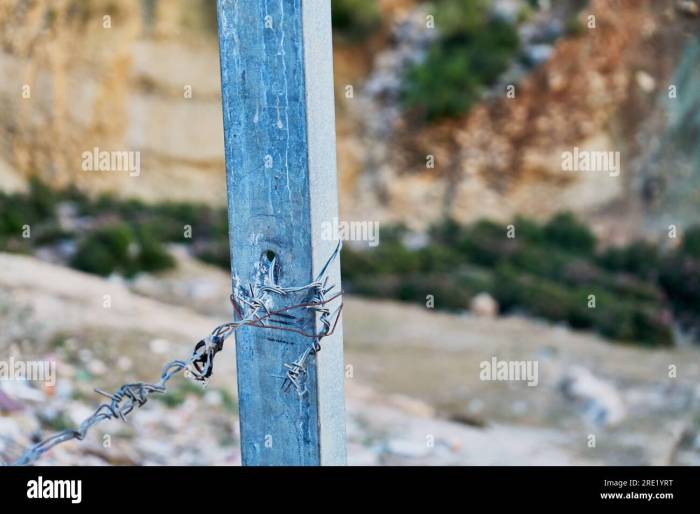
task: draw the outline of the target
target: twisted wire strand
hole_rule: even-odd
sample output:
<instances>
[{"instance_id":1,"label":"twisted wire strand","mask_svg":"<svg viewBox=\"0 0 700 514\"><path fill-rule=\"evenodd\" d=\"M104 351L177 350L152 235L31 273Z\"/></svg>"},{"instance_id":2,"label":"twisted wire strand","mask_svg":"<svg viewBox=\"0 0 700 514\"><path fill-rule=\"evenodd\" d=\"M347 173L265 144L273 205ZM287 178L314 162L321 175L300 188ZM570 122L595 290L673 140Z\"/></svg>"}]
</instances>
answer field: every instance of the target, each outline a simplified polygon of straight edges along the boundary
<instances>
[{"instance_id":1,"label":"twisted wire strand","mask_svg":"<svg viewBox=\"0 0 700 514\"><path fill-rule=\"evenodd\" d=\"M11 466L22 466L31 465L53 447L74 439L82 441L94 426L106 420L119 419L126 422L126 418L133 410L142 406L146 403L150 394L163 394L167 392L167 384L172 377L184 371L185 376L205 386L213 371L214 357L221 351L226 340L240 327L247 326L293 332L312 339L312 343L302 351L293 363L282 363L287 372L282 387L285 392L293 386L300 397L308 393L302 377L306 372L309 358L321 349L320 342L322 338L332 335L338 323L342 309L342 303L332 312L327 305L342 296L342 291L326 299L326 294L336 286L328 286L327 269L338 256L341 246L340 242L314 281L304 286L284 287L272 283L272 265L268 276L262 285L255 286L251 284L248 288L235 287L231 299L235 312L240 319L217 326L209 335L196 344L192 355L186 360L174 360L164 364L159 381L155 383L137 382L123 385L115 392L111 394L100 389L94 389L97 393L108 398L111 402L102 404L75 429L68 429L57 433L45 439L26 450ZM291 314L296 310L314 312L314 319L322 326L318 332L309 332L281 324L290 325L304 316ZM297 303L273 310L269 307L272 303L271 294L283 297L301 293L308 293L305 299ZM284 317L284 322L274 317Z\"/></svg>"}]
</instances>

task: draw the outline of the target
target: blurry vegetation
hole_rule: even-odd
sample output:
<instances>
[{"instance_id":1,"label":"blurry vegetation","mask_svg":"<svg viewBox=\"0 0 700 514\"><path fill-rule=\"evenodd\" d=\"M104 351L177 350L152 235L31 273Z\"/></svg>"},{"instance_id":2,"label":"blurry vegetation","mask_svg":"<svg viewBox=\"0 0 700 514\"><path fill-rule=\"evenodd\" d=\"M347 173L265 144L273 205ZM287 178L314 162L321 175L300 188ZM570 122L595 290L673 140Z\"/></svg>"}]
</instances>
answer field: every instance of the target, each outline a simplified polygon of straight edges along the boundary
<instances>
[{"instance_id":1,"label":"blurry vegetation","mask_svg":"<svg viewBox=\"0 0 700 514\"><path fill-rule=\"evenodd\" d=\"M663 251L651 243L635 242L625 247L596 251L597 240L589 229L569 213L563 213L542 224L520 217L514 219L515 237L509 239L506 226L483 220L467 227L449 220L432 228L428 244L412 250L402 243L406 231L399 227L382 231L382 244L374 250L358 251L345 247L341 261L345 289L358 294L409 301L425 304L427 295L434 295L436 309L465 310L471 298L481 292L489 292L498 302L503 313L519 312L567 324L574 328L593 330L608 338L652 345L667 345L672 343L672 325L674 321L697 332L700 322L700 227L689 229L681 246L676 250ZM595 308L589 308L590 295L595 295Z\"/></svg>"},{"instance_id":2,"label":"blurry vegetation","mask_svg":"<svg viewBox=\"0 0 700 514\"><path fill-rule=\"evenodd\" d=\"M509 22L492 16L489 12L489 2L485 0L435 0L434 5L435 23L440 35L429 49L424 61L409 69L405 78L402 99L405 108L421 113L429 120L458 115L468 110L479 98L485 88L493 84L516 56L519 48L519 39L516 28Z\"/></svg>"},{"instance_id":3,"label":"blurry vegetation","mask_svg":"<svg viewBox=\"0 0 700 514\"><path fill-rule=\"evenodd\" d=\"M381 13L379 7L379 3L375 0L332 0L331 4L332 10L332 22L334 33L350 41L359 41L366 38L375 32L381 26Z\"/></svg>"},{"instance_id":4,"label":"blurry vegetation","mask_svg":"<svg viewBox=\"0 0 700 514\"><path fill-rule=\"evenodd\" d=\"M205 205L170 202L152 205L136 200L121 200L106 194L93 199L73 188L56 191L33 179L27 193L0 193L0 250L27 253L42 247L61 248L65 252L68 264L77 269L105 276L115 273L130 277L139 272L154 272L172 268L175 262L166 249L165 243L178 243L190 246L194 255L208 261L228 265L227 220L225 209L213 209ZM71 228L60 227L59 210L70 211L67 225Z\"/></svg>"},{"instance_id":5,"label":"blurry vegetation","mask_svg":"<svg viewBox=\"0 0 700 514\"><path fill-rule=\"evenodd\" d=\"M71 265L77 269L105 276L117 272L125 276L131 276L140 271L151 272L159 271L173 267L174 261L152 232L142 229L134 231L127 225L123 223L115 223L91 232L80 243L76 253L71 261Z\"/></svg>"},{"instance_id":6,"label":"blurry vegetation","mask_svg":"<svg viewBox=\"0 0 700 514\"><path fill-rule=\"evenodd\" d=\"M584 23L579 18L578 14L577 14L570 17L567 21L565 27L565 35L572 37L576 37L580 36L584 34L586 30Z\"/></svg>"},{"instance_id":7,"label":"blurry vegetation","mask_svg":"<svg viewBox=\"0 0 700 514\"><path fill-rule=\"evenodd\" d=\"M50 242L53 237L60 238L63 234L56 227L56 223L53 217L57 200L54 192L39 181L31 180L28 194L9 194L0 192L0 247L10 251L30 251L30 240L22 237L28 228L32 237L37 236L32 243L44 240Z\"/></svg>"},{"instance_id":8,"label":"blurry vegetation","mask_svg":"<svg viewBox=\"0 0 700 514\"><path fill-rule=\"evenodd\" d=\"M449 220L432 227L426 243L419 247L407 245L407 230L401 227L383 227L379 247L362 251L345 246L341 260L345 290L356 294L424 303L427 295L434 295L436 308L463 311L476 294L488 291L498 302L503 313L519 312L567 324L574 328L593 330L609 338L658 345L671 344L673 323L700 334L700 226L688 229L677 248L663 248L648 242L635 242L623 247L600 249L594 234L570 213L561 213L543 224L520 216L512 221L516 237L508 237L507 226L484 220L465 226ZM187 245L194 256L228 270L230 266L226 209L202 205L169 202L152 205L136 200L122 200L106 194L93 199L73 188L55 191L34 180L26 193L0 193L0 251L31 252L40 248L52 250L74 268L105 276L116 273L129 277L137 273L164 270L175 265L165 246L167 242ZM595 295L595 308L589 308L590 295ZM32 237L22 237L28 227Z\"/></svg>"}]
</instances>

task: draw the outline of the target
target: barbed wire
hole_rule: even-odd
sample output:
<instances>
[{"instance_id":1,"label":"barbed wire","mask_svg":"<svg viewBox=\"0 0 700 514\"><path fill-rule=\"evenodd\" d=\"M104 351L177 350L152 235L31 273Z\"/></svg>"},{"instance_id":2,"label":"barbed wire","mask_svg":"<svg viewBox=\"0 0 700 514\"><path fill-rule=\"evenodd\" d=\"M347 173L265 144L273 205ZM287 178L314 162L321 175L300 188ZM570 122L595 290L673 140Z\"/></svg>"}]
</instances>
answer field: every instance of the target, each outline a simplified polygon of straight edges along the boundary
<instances>
[{"instance_id":1,"label":"barbed wire","mask_svg":"<svg viewBox=\"0 0 700 514\"><path fill-rule=\"evenodd\" d=\"M303 350L292 363L282 363L286 373L282 387L286 393L293 385L300 398L308 392L302 376L306 375L309 358L321 349L320 340L333 334L340 318L342 303L333 311L328 306L335 300L342 297L342 291L326 298L327 294L334 289L336 285L328 285L327 269L338 256L342 246L340 242L314 281L304 286L282 287L274 283L275 256L266 267L260 267L258 283L243 287L235 276L231 299L235 314L239 319L218 326L207 336L196 344L192 355L186 360L173 360L164 365L159 381L155 383L136 382L122 385L114 394L95 388L97 393L110 399L110 403L103 403L75 429L68 429L55 434L30 447L11 466L30 466L53 447L71 440L83 440L92 427L106 420L119 419L125 422L128 415L135 409L144 405L152 393L163 394L167 392L167 384L172 377L184 371L185 376L205 386L213 372L214 358L223 348L225 342L239 327L246 326L293 332L311 339L311 344ZM287 297L291 295L301 295L301 300L297 303L274 309L274 297ZM317 331L309 331L294 326L300 322L322 327ZM307 315L310 310L314 316ZM303 314L294 314L299 310Z\"/></svg>"}]
</instances>

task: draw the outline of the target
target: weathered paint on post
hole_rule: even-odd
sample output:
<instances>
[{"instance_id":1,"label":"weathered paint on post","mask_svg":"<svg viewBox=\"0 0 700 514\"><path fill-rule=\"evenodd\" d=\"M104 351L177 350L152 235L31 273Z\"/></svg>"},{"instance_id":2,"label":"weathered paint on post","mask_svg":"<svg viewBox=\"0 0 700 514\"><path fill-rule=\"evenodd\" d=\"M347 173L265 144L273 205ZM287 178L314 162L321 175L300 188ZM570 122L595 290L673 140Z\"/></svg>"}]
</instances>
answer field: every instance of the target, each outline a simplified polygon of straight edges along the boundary
<instances>
[{"instance_id":1,"label":"weathered paint on post","mask_svg":"<svg viewBox=\"0 0 700 514\"><path fill-rule=\"evenodd\" d=\"M218 0L218 11L232 276L255 283L260 265L272 251L277 258L277 282L283 286L302 285L313 280L335 248L336 241L321 239L321 225L337 216L337 197L330 5L329 0ZM338 326L334 334L322 340L322 349L310 363L306 380L308 394L300 398L292 388L288 393L281 390L285 362L292 362L311 341L300 335L244 326L236 334L236 345L242 456L244 465L336 465L345 464L345 436L343 386L342 326ZM340 288L339 260L331 265L328 281Z\"/></svg>"}]
</instances>

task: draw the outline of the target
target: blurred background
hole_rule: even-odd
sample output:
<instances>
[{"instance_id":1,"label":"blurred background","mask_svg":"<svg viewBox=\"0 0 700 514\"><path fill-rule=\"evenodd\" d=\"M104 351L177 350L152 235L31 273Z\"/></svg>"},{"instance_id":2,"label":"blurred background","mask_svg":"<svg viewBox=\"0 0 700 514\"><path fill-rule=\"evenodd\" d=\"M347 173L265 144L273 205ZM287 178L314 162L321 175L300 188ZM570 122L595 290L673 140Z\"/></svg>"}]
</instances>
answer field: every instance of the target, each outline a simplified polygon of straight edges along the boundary
<instances>
[{"instance_id":1,"label":"blurred background","mask_svg":"<svg viewBox=\"0 0 700 514\"><path fill-rule=\"evenodd\" d=\"M689 0L332 0L341 219L380 224L379 245L350 240L342 253L348 425L349 464L604 465L700 465L700 150L700 1ZM129 381L156 379L164 362L187 356L196 341L230 316L225 180L215 1L199 0L0 0L0 359L49 359L57 363L56 385L0 379L0 457L7 462L51 432L76 425L101 401L92 388L113 389ZM180 378L172 383L172 392L131 415L129 424L105 423L83 442L61 445L43 458L44 464L240 464L233 344L217 360L216 374L206 391ZM538 362L538 383L481 380L481 362L492 360ZM139 172L84 170L84 153L96 150L138 152ZM619 170L564 170L565 153L610 152L619 157Z\"/></svg>"}]
</instances>

